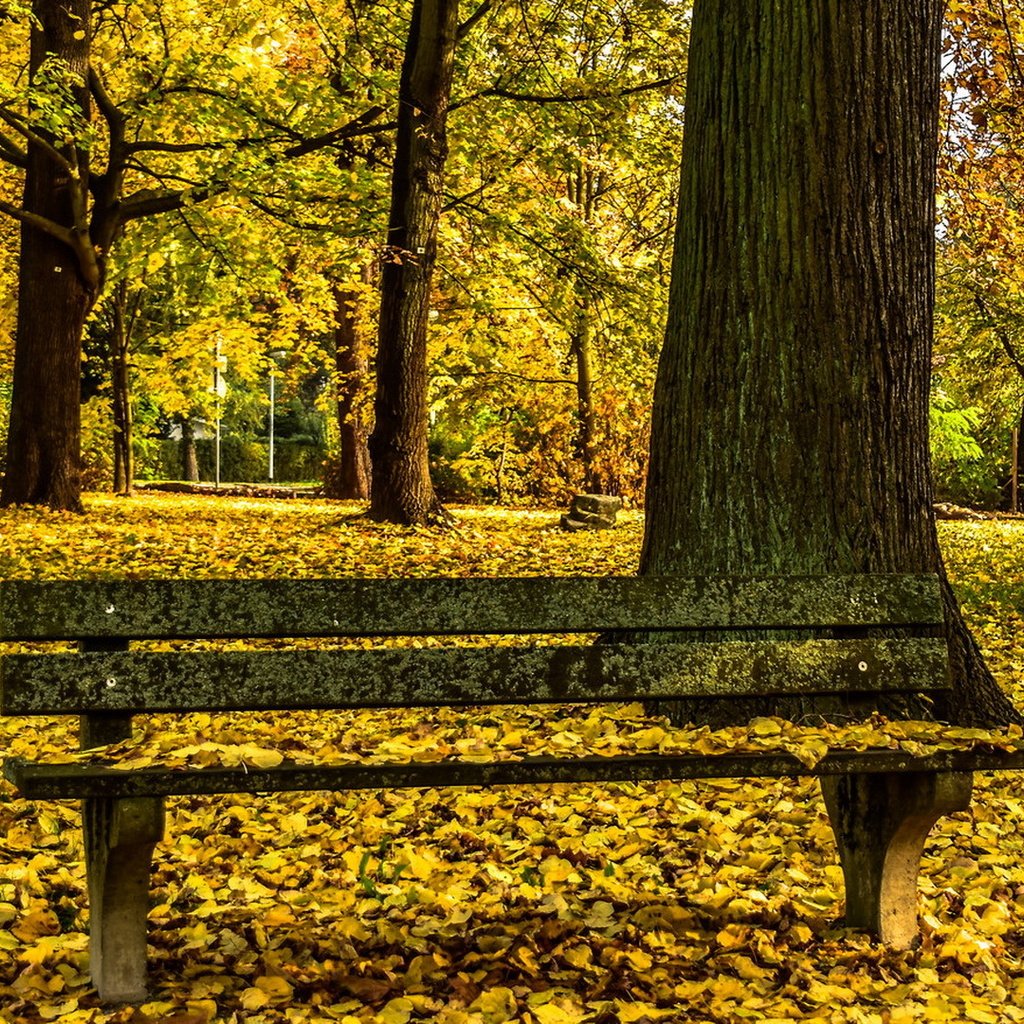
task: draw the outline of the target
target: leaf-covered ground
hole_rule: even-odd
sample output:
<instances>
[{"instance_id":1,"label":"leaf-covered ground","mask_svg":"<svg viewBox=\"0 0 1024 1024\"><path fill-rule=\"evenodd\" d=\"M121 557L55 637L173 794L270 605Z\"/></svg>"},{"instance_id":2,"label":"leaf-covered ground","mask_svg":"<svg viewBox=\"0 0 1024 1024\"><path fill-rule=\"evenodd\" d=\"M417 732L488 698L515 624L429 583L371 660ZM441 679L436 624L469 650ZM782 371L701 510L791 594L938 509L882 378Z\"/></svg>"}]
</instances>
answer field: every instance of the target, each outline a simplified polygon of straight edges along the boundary
<instances>
[{"instance_id":1,"label":"leaf-covered ground","mask_svg":"<svg viewBox=\"0 0 1024 1024\"><path fill-rule=\"evenodd\" d=\"M930 837L921 872L923 943L914 952L894 952L840 928L842 881L826 816L813 781L741 781L179 799L170 802L166 839L157 852L151 919L152 1001L139 1008L99 1010L87 982L84 880L77 809L71 804L28 804L0 788L0 1020L201 1024L212 1020L385 1022L768 1021L902 1022L929 1020L1024 1021L1024 807L1013 772L977 780L972 810L942 820ZM374 526L339 504L146 496L130 501L93 497L86 519L38 511L0 512L0 576L9 578L387 575L607 574L634 570L642 528L639 516L623 512L621 528L598 535L561 534L552 511L461 509L456 533ZM324 737L322 716L194 716L143 723L153 756L224 760L266 756L283 736L311 756L380 753L415 758L438 746L468 757L504 750L663 747L675 734L631 705L599 712L539 711L331 716L334 740ZM1018 690L1024 655L1017 604L1024 595L1024 523L943 523L944 549L976 630L1005 686ZM73 720L21 720L0 723L0 749L26 754L73 749ZM809 743L773 720L761 720L739 737L703 737L703 742L755 745Z\"/></svg>"}]
</instances>

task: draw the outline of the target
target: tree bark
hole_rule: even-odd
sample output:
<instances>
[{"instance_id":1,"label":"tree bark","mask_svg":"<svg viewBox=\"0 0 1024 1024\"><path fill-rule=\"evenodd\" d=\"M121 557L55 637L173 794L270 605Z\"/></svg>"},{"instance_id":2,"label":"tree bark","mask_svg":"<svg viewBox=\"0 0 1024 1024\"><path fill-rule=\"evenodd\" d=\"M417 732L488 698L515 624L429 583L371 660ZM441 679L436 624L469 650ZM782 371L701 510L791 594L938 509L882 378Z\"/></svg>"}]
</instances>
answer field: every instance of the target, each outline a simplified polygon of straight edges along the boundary
<instances>
[{"instance_id":1,"label":"tree bark","mask_svg":"<svg viewBox=\"0 0 1024 1024\"><path fill-rule=\"evenodd\" d=\"M940 0L863 0L857 3L704 0L695 6L691 35L686 120L669 322L656 385L642 573L939 572L945 589L956 696L940 713L961 722L998 723L1019 717L988 674L945 579L933 518L927 430L934 271L934 195L942 5Z\"/></svg>"},{"instance_id":2,"label":"tree bark","mask_svg":"<svg viewBox=\"0 0 1024 1024\"><path fill-rule=\"evenodd\" d=\"M97 296L96 285L83 277L81 258L63 241L23 220L21 227L21 251L12 402L7 445L8 458L0 505L28 503L45 504L55 509L81 512L80 419L80 378L82 335L85 319ZM75 204L84 202L84 192L76 181L72 161L77 163L79 181L85 180L87 154L58 144L44 136L28 143L23 210L72 231L76 227ZM35 78L45 59L56 59L83 81L73 92L87 118L89 111L88 75L90 0L36 0L30 47L30 77Z\"/></svg>"},{"instance_id":3,"label":"tree bark","mask_svg":"<svg viewBox=\"0 0 1024 1024\"><path fill-rule=\"evenodd\" d=\"M336 412L339 435L339 451L336 463L330 465L325 481L324 495L328 498L366 500L370 493L370 467L366 427L363 421L360 400L366 380L368 364L360 313L362 290L357 286L337 285L334 291L336 314L335 340ZM370 270L368 266L362 275L363 286L369 284Z\"/></svg>"},{"instance_id":4,"label":"tree bark","mask_svg":"<svg viewBox=\"0 0 1024 1024\"><path fill-rule=\"evenodd\" d=\"M596 412L594 406L593 382L594 374L594 319L591 311L589 295L581 288L578 300L579 305L576 327L570 337L570 351L576 365L577 421L576 447L583 471L583 488L588 493L604 493L604 485L596 464Z\"/></svg>"},{"instance_id":5,"label":"tree bark","mask_svg":"<svg viewBox=\"0 0 1024 1024\"><path fill-rule=\"evenodd\" d=\"M182 479L189 482L198 482L200 478L199 473L197 451L195 441L194 427L191 419L183 416L180 421L181 425L181 469Z\"/></svg>"},{"instance_id":6,"label":"tree bark","mask_svg":"<svg viewBox=\"0 0 1024 1024\"><path fill-rule=\"evenodd\" d=\"M447 144L446 126L458 29L458 0L414 0L400 83L398 121L387 245L382 268L381 308L376 367L375 426L369 440L372 474L370 516L376 520L412 524L445 524L451 520L435 493L429 474L427 438L427 328Z\"/></svg>"}]
</instances>

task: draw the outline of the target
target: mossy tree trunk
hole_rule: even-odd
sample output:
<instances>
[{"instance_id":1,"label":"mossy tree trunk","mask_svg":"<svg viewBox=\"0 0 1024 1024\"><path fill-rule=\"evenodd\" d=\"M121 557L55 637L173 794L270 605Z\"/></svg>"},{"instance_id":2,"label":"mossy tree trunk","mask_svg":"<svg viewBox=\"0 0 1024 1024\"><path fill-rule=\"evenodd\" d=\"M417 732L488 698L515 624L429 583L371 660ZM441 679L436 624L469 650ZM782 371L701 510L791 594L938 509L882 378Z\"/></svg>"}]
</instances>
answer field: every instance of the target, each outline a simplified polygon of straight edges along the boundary
<instances>
[{"instance_id":1,"label":"mossy tree trunk","mask_svg":"<svg viewBox=\"0 0 1024 1024\"><path fill-rule=\"evenodd\" d=\"M382 266L381 307L376 367L375 422L369 443L372 471L370 516L379 521L444 524L450 519L434 491L429 474L427 438L427 332L432 278L436 255L444 170L448 147L446 127L458 30L458 0L414 0L399 90L399 109L387 246Z\"/></svg>"},{"instance_id":2,"label":"mossy tree trunk","mask_svg":"<svg viewBox=\"0 0 1024 1024\"><path fill-rule=\"evenodd\" d=\"M697 0L692 27L679 209L668 327L656 388L642 573L943 572L933 517L928 442L928 406L934 272L934 195L942 5L940 0L860 0L856 3ZM955 668L955 699L941 713L964 722L1002 722L1017 715L988 674L947 584L949 640Z\"/></svg>"}]
</instances>

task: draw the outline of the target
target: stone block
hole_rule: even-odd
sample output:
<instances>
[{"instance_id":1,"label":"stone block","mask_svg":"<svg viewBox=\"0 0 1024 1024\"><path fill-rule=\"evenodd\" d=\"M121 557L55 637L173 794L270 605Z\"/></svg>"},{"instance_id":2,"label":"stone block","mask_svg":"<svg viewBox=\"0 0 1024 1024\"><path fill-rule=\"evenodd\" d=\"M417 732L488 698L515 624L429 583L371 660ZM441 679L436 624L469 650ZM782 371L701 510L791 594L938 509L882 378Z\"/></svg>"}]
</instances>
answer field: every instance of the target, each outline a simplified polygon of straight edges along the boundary
<instances>
[{"instance_id":1,"label":"stone block","mask_svg":"<svg viewBox=\"0 0 1024 1024\"><path fill-rule=\"evenodd\" d=\"M577 512L572 514L564 514L561 518L561 528L566 531L574 532L591 530L608 529L615 525L614 518L590 515L583 519Z\"/></svg>"},{"instance_id":2,"label":"stone block","mask_svg":"<svg viewBox=\"0 0 1024 1024\"><path fill-rule=\"evenodd\" d=\"M573 497L569 514L576 515L581 512L601 516L610 516L613 522L616 514L622 507L622 499L617 496L594 494L582 494Z\"/></svg>"}]
</instances>

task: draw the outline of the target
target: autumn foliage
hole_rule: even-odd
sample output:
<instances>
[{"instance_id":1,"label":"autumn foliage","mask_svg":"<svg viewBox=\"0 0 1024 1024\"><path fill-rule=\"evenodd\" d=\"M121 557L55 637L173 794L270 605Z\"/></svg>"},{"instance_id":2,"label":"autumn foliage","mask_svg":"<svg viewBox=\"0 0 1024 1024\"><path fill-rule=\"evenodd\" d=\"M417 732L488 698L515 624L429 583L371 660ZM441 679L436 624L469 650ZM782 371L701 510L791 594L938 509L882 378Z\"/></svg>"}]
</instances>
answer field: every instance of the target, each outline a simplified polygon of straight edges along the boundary
<instances>
[{"instance_id":1,"label":"autumn foliage","mask_svg":"<svg viewBox=\"0 0 1024 1024\"><path fill-rule=\"evenodd\" d=\"M86 979L86 920L79 811L72 804L25 804L5 785L0 794L0 1020L201 1024L214 1021L466 1022L763 1021L906 1022L924 1020L1014 1021L1023 1018L1024 851L1019 840L1024 814L1012 774L977 778L973 810L941 820L930 838L922 867L922 945L916 952L893 952L841 927L842 879L816 783L766 780L177 799L170 804L167 838L157 851L151 923L153 998L142 1007L100 1010ZM355 515L356 507L315 501L278 502L146 496L131 501L92 498L87 518L30 510L0 514L0 569L5 577L593 574L631 572L639 553L640 516L623 512L621 527L597 536L562 534L553 512L463 508L454 532L379 526ZM839 735L764 718L738 730L674 730L629 704L606 709L531 708L433 712L169 716L138 723L142 743L123 755L193 763L288 757L346 759L516 756L539 749L559 752L786 746L813 758L823 745L1014 744L1017 734L896 733L881 721ZM973 624L1004 684L1014 689L1024 657L1020 644L1021 524L1013 522L943 524L944 550ZM73 720L5 720L3 747L8 754L52 756L75 747Z\"/></svg>"}]
</instances>

